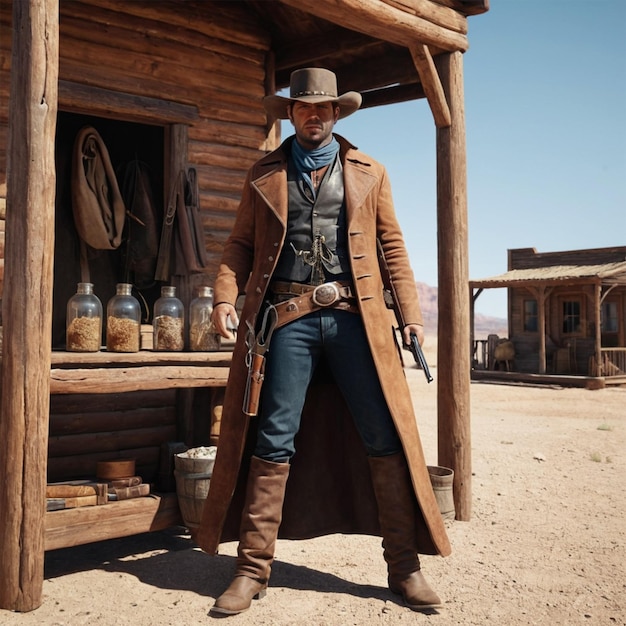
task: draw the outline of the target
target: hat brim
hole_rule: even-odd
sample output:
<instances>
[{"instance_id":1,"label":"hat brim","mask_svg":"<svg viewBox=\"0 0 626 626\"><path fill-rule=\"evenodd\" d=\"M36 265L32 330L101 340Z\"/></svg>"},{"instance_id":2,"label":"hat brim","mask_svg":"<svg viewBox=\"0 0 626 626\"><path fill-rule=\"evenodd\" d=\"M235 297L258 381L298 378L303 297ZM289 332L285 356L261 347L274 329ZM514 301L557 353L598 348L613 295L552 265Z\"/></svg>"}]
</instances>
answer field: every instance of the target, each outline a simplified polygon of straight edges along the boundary
<instances>
[{"instance_id":1,"label":"hat brim","mask_svg":"<svg viewBox=\"0 0 626 626\"><path fill-rule=\"evenodd\" d=\"M282 119L288 119L288 115L287 110L289 105L298 101L309 103L331 102L340 106L339 119L347 117L360 108L362 101L362 96L359 92L350 91L336 98L329 98L326 96L304 96L297 98L292 98L275 95L266 96L263 100L264 106L268 114L275 118Z\"/></svg>"}]
</instances>

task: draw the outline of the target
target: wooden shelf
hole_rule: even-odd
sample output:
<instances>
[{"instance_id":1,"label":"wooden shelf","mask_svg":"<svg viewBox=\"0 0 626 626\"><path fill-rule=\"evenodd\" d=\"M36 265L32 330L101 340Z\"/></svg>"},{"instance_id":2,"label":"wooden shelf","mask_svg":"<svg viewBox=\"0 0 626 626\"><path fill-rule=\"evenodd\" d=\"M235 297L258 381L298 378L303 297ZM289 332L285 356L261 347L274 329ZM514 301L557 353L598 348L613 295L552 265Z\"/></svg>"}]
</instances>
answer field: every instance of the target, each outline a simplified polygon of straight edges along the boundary
<instances>
[{"instance_id":1,"label":"wooden shelf","mask_svg":"<svg viewBox=\"0 0 626 626\"><path fill-rule=\"evenodd\" d=\"M78 353L53 351L51 355L50 394L100 394L175 388L206 387L225 387L232 358L231 351L207 352L164 352L142 351L135 353L112 353L104 351L96 353ZM158 494L94 506L46 512L44 521L45 535L44 540L45 550L52 550L163 529L183 524L176 494Z\"/></svg>"},{"instance_id":2,"label":"wooden shelf","mask_svg":"<svg viewBox=\"0 0 626 626\"><path fill-rule=\"evenodd\" d=\"M46 512L44 522L44 545L46 551L75 546L108 539L123 537L146 532L162 530L177 525L183 525L176 494L153 495L93 506Z\"/></svg>"},{"instance_id":3,"label":"wooden shelf","mask_svg":"<svg viewBox=\"0 0 626 626\"><path fill-rule=\"evenodd\" d=\"M93 353L55 352L51 354L50 394L93 393L115 393L143 390L200 387L225 387L233 352L164 352L142 351L134 353L112 353L104 351Z\"/></svg>"},{"instance_id":4,"label":"wooden shelf","mask_svg":"<svg viewBox=\"0 0 626 626\"><path fill-rule=\"evenodd\" d=\"M107 365L113 367L125 365L135 365L150 364L154 365L182 363L192 365L230 365L233 351L194 352L160 352L149 350L145 350L129 353L109 352L102 350L98 352L87 353L83 352L51 351L51 365L59 367L72 367L77 365L97 367Z\"/></svg>"}]
</instances>

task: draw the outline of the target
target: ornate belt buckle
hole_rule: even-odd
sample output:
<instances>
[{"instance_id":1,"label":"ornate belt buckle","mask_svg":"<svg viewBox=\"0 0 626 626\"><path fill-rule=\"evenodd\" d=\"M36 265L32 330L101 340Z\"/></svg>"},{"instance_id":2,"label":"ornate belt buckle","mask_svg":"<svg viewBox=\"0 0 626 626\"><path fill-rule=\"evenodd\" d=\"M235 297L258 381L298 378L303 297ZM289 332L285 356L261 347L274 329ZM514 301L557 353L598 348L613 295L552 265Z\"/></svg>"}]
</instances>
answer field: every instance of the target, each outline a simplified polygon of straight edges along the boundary
<instances>
[{"instance_id":1,"label":"ornate belt buckle","mask_svg":"<svg viewBox=\"0 0 626 626\"><path fill-rule=\"evenodd\" d=\"M312 302L321 307L326 307L332 305L340 299L340 294L338 286L334 283L325 283L314 288L312 295Z\"/></svg>"}]
</instances>

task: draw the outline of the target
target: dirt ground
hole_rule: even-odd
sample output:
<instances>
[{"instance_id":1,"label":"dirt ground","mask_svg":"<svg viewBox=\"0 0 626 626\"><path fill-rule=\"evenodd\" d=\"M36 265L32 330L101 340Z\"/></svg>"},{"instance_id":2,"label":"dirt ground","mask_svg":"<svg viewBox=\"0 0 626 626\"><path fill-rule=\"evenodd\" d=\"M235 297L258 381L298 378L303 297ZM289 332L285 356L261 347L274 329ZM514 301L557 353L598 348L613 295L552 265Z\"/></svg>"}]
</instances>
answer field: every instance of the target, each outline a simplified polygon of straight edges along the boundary
<instances>
[{"instance_id":1,"label":"dirt ground","mask_svg":"<svg viewBox=\"0 0 626 626\"><path fill-rule=\"evenodd\" d=\"M269 594L244 614L226 619L235 626L265 624L272 626L302 625L319 626L381 624L479 625L518 626L526 625L626 625L626 387L594 391L554 387L545 388L475 383L471 387L473 471L473 508L470 522L446 521L454 552L449 558L422 557L423 572L444 600L444 607L428 614L412 612L386 588L386 572L378 537L336 536L296 542L279 541ZM42 606L24 615L0 610L0 625L49 625L150 626L210 624L209 608L228 583L234 564L235 544L225 544L219 557L209 557L196 548L184 528L50 552L46 556ZM436 384L427 385L420 370L408 369L428 464L436 465Z\"/></svg>"}]
</instances>

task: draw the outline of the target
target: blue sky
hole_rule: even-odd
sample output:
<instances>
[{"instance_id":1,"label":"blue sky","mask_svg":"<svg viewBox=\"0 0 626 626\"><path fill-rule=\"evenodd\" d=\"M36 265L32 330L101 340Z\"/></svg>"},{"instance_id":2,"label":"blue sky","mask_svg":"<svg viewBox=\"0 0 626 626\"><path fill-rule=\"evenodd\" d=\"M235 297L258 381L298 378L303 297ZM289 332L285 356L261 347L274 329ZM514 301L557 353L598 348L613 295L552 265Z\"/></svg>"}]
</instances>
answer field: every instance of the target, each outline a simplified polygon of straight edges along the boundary
<instances>
[{"instance_id":1,"label":"blue sky","mask_svg":"<svg viewBox=\"0 0 626 626\"><path fill-rule=\"evenodd\" d=\"M465 92L468 174L469 272L471 279L483 278L507 271L507 249L533 247L542 252L626 245L626 0L492 0L489 13L468 18L470 50L463 56ZM387 166L392 184L396 208L405 236L417 281L437 286L436 161L435 126L426 100L362 110L338 123L336 130ZM483 291L476 304L477 312L506 318L506 290Z\"/></svg>"}]
</instances>

